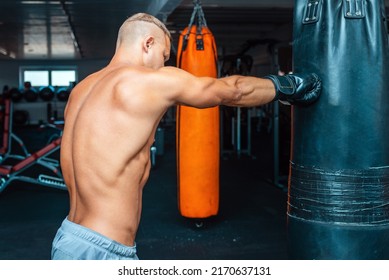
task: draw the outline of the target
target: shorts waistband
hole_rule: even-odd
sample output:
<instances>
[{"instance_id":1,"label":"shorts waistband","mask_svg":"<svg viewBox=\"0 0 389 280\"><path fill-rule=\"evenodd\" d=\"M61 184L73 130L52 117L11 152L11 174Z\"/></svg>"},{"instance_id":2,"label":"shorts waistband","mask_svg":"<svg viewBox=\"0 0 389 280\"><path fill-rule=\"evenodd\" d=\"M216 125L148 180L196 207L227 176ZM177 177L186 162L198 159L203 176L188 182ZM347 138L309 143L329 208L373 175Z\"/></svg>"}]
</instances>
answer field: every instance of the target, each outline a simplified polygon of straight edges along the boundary
<instances>
[{"instance_id":1,"label":"shorts waistband","mask_svg":"<svg viewBox=\"0 0 389 280\"><path fill-rule=\"evenodd\" d=\"M134 257L136 254L136 244L133 246L126 246L99 233L83 226L72 222L66 218L62 223L61 228L64 232L68 232L93 244L112 253L120 255L127 257Z\"/></svg>"}]
</instances>

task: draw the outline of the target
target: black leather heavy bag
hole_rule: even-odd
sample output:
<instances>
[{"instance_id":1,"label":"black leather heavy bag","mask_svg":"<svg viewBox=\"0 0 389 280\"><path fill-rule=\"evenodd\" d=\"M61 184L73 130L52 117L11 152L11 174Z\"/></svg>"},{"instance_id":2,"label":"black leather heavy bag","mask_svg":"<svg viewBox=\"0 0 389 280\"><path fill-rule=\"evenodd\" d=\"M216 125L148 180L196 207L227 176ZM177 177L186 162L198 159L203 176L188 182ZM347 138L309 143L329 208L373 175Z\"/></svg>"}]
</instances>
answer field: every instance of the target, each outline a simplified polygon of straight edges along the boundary
<instances>
[{"instance_id":1,"label":"black leather heavy bag","mask_svg":"<svg viewBox=\"0 0 389 280\"><path fill-rule=\"evenodd\" d=\"M323 81L321 98L310 107L292 107L292 147L290 171L288 205L288 249L290 258L299 259L389 259L389 53L387 24L385 14L384 0L296 0L294 18L294 42L293 46L294 72L316 72Z\"/></svg>"}]
</instances>

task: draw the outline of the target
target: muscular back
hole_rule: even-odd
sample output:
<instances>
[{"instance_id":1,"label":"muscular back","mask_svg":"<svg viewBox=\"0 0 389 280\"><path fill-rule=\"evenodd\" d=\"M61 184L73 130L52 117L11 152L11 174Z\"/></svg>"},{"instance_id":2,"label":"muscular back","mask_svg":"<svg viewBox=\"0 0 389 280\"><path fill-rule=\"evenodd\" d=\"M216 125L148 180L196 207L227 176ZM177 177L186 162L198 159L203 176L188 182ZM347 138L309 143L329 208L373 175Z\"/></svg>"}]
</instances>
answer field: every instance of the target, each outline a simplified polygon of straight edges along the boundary
<instances>
[{"instance_id":1,"label":"muscular back","mask_svg":"<svg viewBox=\"0 0 389 280\"><path fill-rule=\"evenodd\" d=\"M86 78L73 90L65 111L65 126L61 149L61 163L64 178L69 190L70 200L70 207L69 220L87 227L124 244L133 245L135 234L139 222L143 187L148 177L150 168L149 151L154 139L155 129L168 106L161 95L148 85L146 76L150 70L139 67L135 68L125 67L108 67Z\"/></svg>"}]
</instances>

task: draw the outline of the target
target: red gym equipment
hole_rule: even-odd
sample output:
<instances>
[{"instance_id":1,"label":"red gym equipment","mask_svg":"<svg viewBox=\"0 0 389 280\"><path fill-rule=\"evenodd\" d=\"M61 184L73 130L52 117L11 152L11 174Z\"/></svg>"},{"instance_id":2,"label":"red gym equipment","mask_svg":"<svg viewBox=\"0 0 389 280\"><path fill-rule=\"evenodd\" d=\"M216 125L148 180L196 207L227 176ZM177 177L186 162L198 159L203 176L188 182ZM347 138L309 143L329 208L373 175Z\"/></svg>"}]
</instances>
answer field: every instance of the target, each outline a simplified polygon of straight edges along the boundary
<instances>
[{"instance_id":1,"label":"red gym equipment","mask_svg":"<svg viewBox=\"0 0 389 280\"><path fill-rule=\"evenodd\" d=\"M60 170L60 166L59 161L50 157L52 154L60 149L61 140L61 136L60 136L44 147L33 154L29 154L23 143L23 141L12 132L12 120L13 108L11 100L5 97L3 107L3 144L0 150L0 193L13 181L21 181L29 183L36 184L59 189L66 190L66 186L63 180L62 174ZM34 166L40 166L51 173L49 175L43 174L39 174L35 177L24 174L26 170ZM15 140L19 144L25 156L12 154L12 140ZM10 158L22 160L13 165L5 165L4 161Z\"/></svg>"}]
</instances>

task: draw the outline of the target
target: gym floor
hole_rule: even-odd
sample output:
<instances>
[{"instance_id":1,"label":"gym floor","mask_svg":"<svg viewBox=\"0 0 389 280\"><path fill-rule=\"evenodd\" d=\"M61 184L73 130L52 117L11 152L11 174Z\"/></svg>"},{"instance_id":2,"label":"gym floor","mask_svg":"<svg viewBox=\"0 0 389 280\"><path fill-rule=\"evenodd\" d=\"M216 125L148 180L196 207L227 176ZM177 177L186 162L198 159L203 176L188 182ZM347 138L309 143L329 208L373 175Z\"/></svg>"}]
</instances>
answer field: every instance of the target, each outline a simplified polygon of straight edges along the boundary
<instances>
[{"instance_id":1,"label":"gym floor","mask_svg":"<svg viewBox=\"0 0 389 280\"><path fill-rule=\"evenodd\" d=\"M218 215L203 221L203 227L197 227L196 221L182 217L178 212L177 199L174 129L168 127L165 131L165 145L164 154L157 157L156 166L152 169L149 180L144 190L143 213L137 237L137 249L139 258L146 260L216 259L220 260L233 259L287 259L286 240L286 207L287 195L285 190L270 184L267 180L272 165L266 140L255 147L256 159L246 156L223 156L221 160L220 181L220 207ZM12 182L0 196L0 260L28 260L49 259L52 239L68 211L68 192L19 182ZM48 136L49 132L36 133L36 127L13 129L17 135L23 139L30 150L38 149Z\"/></svg>"}]
</instances>

